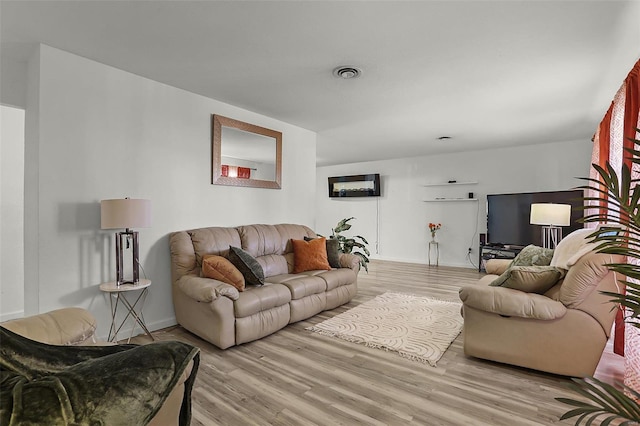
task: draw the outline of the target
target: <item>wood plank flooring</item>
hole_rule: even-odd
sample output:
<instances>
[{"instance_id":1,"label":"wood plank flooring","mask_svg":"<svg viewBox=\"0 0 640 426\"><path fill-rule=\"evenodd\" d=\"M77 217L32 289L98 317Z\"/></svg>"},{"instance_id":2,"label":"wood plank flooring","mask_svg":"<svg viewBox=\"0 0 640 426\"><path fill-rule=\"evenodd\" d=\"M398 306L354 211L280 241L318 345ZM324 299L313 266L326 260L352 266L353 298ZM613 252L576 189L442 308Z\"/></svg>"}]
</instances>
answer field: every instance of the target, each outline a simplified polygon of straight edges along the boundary
<instances>
[{"instance_id":1,"label":"wood plank flooring","mask_svg":"<svg viewBox=\"0 0 640 426\"><path fill-rule=\"evenodd\" d=\"M576 397L565 387L569 379L534 371L465 357L462 346L463 336L457 338L435 367L406 359L396 354L312 333L305 328L338 314L387 291L401 292L457 300L458 287L478 279L480 274L474 269L439 267L394 262L372 261L369 273L360 272L358 295L348 304L292 325L266 338L222 351L178 326L152 333L160 340L174 339L188 342L201 348L201 363L193 391L193 425L510 425L533 425L574 424L570 421L557 420L569 407L554 401L555 396ZM600 378L610 381L622 378L622 357L608 353L599 366ZM145 337L138 337L138 342L145 342Z\"/></svg>"}]
</instances>

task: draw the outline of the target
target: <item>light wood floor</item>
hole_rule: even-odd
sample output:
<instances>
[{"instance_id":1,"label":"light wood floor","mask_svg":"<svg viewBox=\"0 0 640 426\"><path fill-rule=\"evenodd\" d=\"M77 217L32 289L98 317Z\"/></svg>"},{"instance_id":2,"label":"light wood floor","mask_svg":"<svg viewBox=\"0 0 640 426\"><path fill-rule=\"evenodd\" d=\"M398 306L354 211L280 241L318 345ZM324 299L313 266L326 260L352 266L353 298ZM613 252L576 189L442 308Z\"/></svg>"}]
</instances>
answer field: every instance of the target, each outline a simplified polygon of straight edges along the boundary
<instances>
[{"instance_id":1,"label":"light wood floor","mask_svg":"<svg viewBox=\"0 0 640 426\"><path fill-rule=\"evenodd\" d=\"M398 355L306 331L305 327L318 323L387 291L394 291L457 300L458 287L477 280L480 274L472 269L439 267L393 262L372 261L369 274L360 272L358 294L349 304L289 326L266 338L222 351L178 326L152 333L160 340L178 339L201 347L201 363L193 391L193 425L531 425L574 424L570 421L557 421L568 407L555 401L556 396L576 397L565 387L569 379L533 371L465 357L462 346L463 336L457 338L435 367L402 358ZM623 374L621 357L606 353L596 375L606 381L620 380Z\"/></svg>"}]
</instances>

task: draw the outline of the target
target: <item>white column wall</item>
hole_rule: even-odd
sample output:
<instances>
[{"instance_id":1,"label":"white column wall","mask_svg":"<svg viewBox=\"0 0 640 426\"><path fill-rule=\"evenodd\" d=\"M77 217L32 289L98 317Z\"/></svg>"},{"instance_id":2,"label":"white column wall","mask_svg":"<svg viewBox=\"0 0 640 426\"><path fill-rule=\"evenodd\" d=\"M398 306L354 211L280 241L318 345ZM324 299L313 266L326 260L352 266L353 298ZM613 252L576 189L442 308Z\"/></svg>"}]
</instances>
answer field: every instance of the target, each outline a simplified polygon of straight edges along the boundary
<instances>
[{"instance_id":1,"label":"white column wall","mask_svg":"<svg viewBox=\"0 0 640 426\"><path fill-rule=\"evenodd\" d=\"M41 44L39 62L38 118L31 124L33 133L26 159L34 175L27 183L26 194L38 211L27 218L26 228L37 231L37 238L27 240L28 268L37 268L37 303L40 312L66 306L82 306L91 310L99 319L99 334L105 336L109 325L108 300L98 289L98 283L114 279L113 232L100 230L99 200L126 197L151 199L153 223L150 228L140 229L141 261L148 278L153 281L145 308L145 317L151 330L175 324L171 293L168 235L173 231L197 227L286 222L313 225L315 220L315 165L316 133L157 82ZM217 186L210 184L211 166L211 116L216 113L283 132L283 173L281 190Z\"/></svg>"},{"instance_id":2,"label":"white column wall","mask_svg":"<svg viewBox=\"0 0 640 426\"><path fill-rule=\"evenodd\" d=\"M23 316L24 306L24 238L23 234L24 194L24 140L25 110L4 106L0 106L0 259L0 321L6 320Z\"/></svg>"},{"instance_id":3,"label":"white column wall","mask_svg":"<svg viewBox=\"0 0 640 426\"><path fill-rule=\"evenodd\" d=\"M478 251L478 234L486 231L486 194L566 190L582 184L576 177L588 176L591 154L591 142L587 140L555 143L469 152L321 167L317 168L317 232L329 234L333 226L342 218L354 216L352 233L364 236L369 241L372 258L419 263L427 263L427 243L430 239L427 223L440 222L443 226L437 236L440 246L440 265L473 267L467 258L468 248L472 248L471 260L477 265ZM327 177L371 173L381 173L382 197L340 199L328 197ZM467 197L469 191L480 201L448 202L423 202L438 197ZM479 182L474 185L422 186L429 183L444 183L450 180Z\"/></svg>"}]
</instances>

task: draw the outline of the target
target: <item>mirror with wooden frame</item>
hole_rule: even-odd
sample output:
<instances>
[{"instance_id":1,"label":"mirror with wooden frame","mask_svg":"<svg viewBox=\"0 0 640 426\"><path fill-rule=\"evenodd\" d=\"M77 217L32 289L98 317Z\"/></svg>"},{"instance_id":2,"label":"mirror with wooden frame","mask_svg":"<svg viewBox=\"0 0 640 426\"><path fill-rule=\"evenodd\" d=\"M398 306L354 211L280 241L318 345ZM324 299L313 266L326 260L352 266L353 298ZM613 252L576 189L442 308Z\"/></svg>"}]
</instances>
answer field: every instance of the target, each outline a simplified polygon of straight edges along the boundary
<instances>
[{"instance_id":1,"label":"mirror with wooden frame","mask_svg":"<svg viewBox=\"0 0 640 426\"><path fill-rule=\"evenodd\" d=\"M212 118L212 184L221 185L266 188L281 189L282 149L282 133L252 124L214 114Z\"/></svg>"}]
</instances>

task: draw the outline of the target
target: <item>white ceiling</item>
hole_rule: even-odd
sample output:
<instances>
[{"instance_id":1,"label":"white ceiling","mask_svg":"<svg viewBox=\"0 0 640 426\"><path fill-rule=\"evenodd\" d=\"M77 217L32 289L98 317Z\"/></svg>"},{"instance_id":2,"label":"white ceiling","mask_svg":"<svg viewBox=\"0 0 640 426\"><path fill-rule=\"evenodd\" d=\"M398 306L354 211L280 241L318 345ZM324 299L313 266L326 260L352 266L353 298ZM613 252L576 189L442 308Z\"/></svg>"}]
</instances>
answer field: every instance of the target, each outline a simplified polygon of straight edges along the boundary
<instances>
[{"instance_id":1,"label":"white ceiling","mask_svg":"<svg viewBox=\"0 0 640 426\"><path fill-rule=\"evenodd\" d=\"M14 70L27 60L30 50L39 42L140 75L318 132L318 165L407 157L457 151L583 139L587 142L629 70L640 56L640 6L638 1L515 1L219 1L0 1L1 72L18 86L21 73ZM361 78L342 81L332 76L333 67L350 64L364 70ZM451 140L436 140L446 134Z\"/></svg>"}]
</instances>

